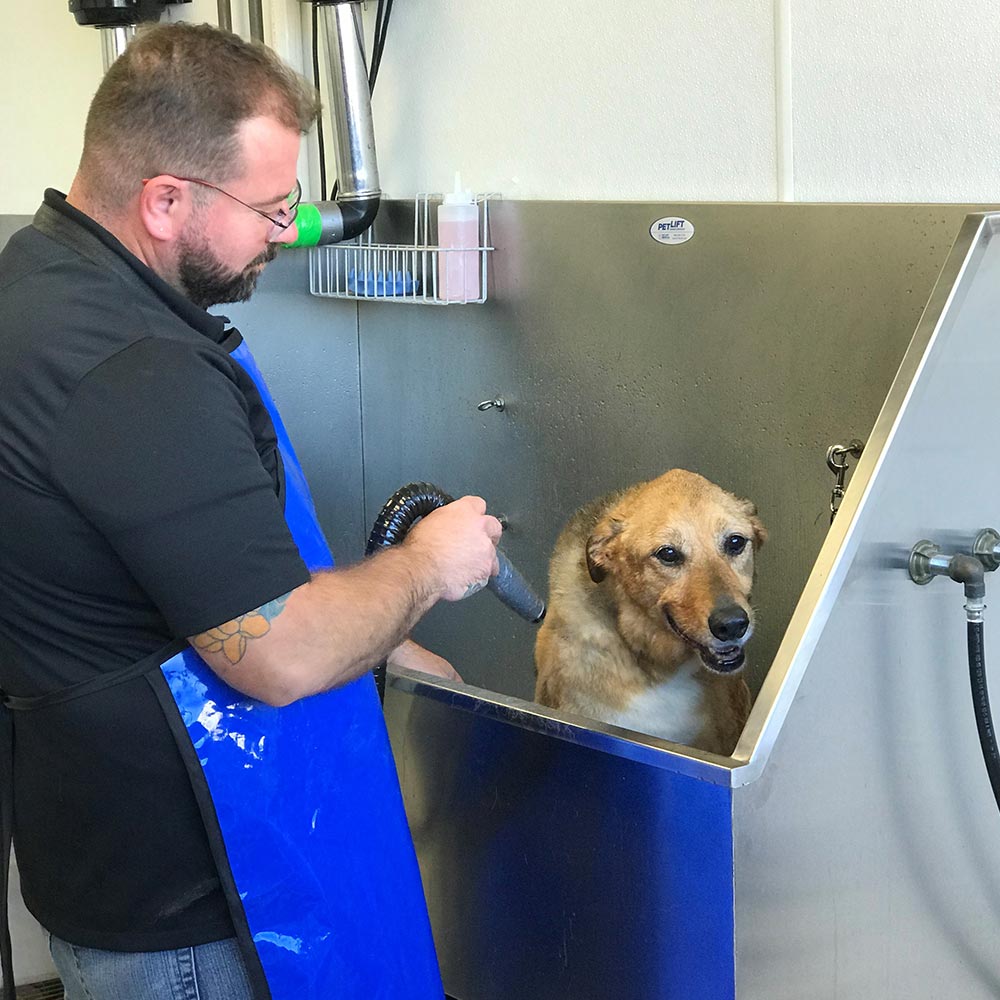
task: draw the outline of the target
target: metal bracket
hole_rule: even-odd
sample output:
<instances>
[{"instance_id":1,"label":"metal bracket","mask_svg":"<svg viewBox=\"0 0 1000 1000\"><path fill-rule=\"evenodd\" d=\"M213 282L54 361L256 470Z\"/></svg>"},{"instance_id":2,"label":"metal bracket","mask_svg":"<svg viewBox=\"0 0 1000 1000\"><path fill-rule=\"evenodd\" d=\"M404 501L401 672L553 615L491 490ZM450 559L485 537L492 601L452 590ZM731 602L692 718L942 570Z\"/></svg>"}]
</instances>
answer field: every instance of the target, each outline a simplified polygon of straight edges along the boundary
<instances>
[{"instance_id":1,"label":"metal bracket","mask_svg":"<svg viewBox=\"0 0 1000 1000\"><path fill-rule=\"evenodd\" d=\"M926 585L938 574L932 571L932 559L939 554L941 550L939 546L927 539L920 541L914 545L909 556L908 569L911 580L918 585Z\"/></svg>"},{"instance_id":2,"label":"metal bracket","mask_svg":"<svg viewBox=\"0 0 1000 1000\"><path fill-rule=\"evenodd\" d=\"M1000 543L1000 533L991 528L984 528L977 535L973 545L973 554L978 557L987 571L994 571L1000 567L1000 559L997 554Z\"/></svg>"}]
</instances>

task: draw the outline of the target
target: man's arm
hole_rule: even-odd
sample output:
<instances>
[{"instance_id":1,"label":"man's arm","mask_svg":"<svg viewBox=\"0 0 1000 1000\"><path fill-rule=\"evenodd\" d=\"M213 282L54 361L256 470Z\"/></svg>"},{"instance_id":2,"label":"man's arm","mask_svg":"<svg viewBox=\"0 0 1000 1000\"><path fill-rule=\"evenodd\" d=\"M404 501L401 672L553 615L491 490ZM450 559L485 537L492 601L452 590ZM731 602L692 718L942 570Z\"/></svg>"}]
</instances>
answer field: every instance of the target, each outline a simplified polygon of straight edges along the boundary
<instances>
[{"instance_id":1,"label":"man's arm","mask_svg":"<svg viewBox=\"0 0 1000 1000\"><path fill-rule=\"evenodd\" d=\"M266 703L279 706L348 682L370 670L399 645L422 615L439 599L458 600L497 571L495 547L500 535L499 521L485 514L485 503L478 497L465 497L424 517L411 531L406 541L351 567L314 574L311 580L280 598L189 639L211 668L231 686Z\"/></svg>"}]
</instances>

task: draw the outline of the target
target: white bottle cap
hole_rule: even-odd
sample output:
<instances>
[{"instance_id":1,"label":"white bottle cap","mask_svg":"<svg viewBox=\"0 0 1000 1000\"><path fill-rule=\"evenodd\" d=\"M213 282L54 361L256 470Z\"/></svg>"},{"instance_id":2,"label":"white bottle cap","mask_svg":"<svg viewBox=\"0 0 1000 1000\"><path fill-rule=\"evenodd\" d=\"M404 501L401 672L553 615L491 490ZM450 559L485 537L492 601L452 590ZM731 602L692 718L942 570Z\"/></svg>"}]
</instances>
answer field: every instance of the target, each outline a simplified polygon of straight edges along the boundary
<instances>
[{"instance_id":1,"label":"white bottle cap","mask_svg":"<svg viewBox=\"0 0 1000 1000\"><path fill-rule=\"evenodd\" d=\"M471 191L461 189L460 171L455 171L455 184L454 191L444 195L443 202L445 205L468 204L474 204L474 199Z\"/></svg>"}]
</instances>

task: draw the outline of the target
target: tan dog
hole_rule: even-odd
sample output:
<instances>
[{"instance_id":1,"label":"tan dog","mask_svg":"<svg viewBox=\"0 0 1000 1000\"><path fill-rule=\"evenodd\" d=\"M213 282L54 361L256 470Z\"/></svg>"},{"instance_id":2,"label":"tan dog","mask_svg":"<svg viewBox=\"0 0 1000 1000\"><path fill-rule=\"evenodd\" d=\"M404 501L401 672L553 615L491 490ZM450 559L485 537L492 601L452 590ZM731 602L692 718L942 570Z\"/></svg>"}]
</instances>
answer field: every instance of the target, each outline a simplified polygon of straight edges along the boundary
<instances>
[{"instance_id":1,"label":"tan dog","mask_svg":"<svg viewBox=\"0 0 1000 1000\"><path fill-rule=\"evenodd\" d=\"M739 673L745 662L744 647L753 630L753 613L749 600L754 570L754 553L767 537L753 504L732 495L697 474L676 468L655 479L593 502L576 513L558 538L551 562L548 613L536 640L537 702L718 754L732 753L750 708L749 691Z\"/></svg>"}]
</instances>

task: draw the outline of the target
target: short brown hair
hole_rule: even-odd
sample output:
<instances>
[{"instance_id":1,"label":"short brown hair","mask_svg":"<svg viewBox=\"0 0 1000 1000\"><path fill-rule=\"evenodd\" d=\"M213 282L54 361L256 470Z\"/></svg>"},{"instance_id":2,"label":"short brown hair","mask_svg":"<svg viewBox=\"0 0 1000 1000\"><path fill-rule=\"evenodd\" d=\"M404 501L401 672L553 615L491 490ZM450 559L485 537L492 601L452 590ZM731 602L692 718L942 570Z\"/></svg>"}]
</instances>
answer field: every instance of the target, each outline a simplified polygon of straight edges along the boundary
<instances>
[{"instance_id":1,"label":"short brown hair","mask_svg":"<svg viewBox=\"0 0 1000 1000\"><path fill-rule=\"evenodd\" d=\"M242 122L262 114L304 134L310 130L321 110L317 92L308 82L284 64L273 51L260 43L247 43L237 35L206 24L196 25L178 22L153 25L139 30L125 52L113 63L96 92L88 114L80 170L88 194L105 211L116 215L143 178L168 173L199 177L219 184L240 174L242 168L237 133Z\"/></svg>"}]
</instances>

